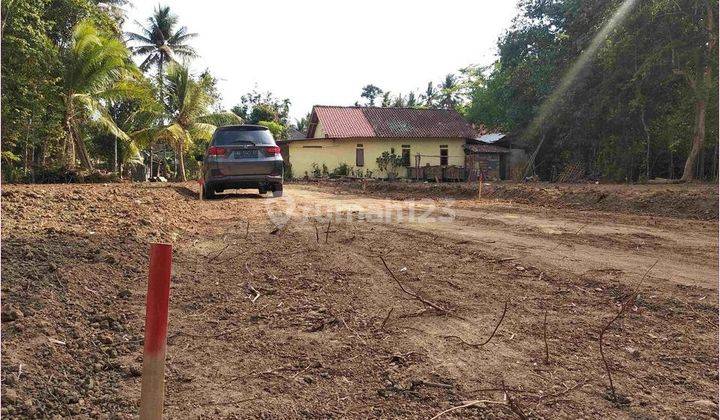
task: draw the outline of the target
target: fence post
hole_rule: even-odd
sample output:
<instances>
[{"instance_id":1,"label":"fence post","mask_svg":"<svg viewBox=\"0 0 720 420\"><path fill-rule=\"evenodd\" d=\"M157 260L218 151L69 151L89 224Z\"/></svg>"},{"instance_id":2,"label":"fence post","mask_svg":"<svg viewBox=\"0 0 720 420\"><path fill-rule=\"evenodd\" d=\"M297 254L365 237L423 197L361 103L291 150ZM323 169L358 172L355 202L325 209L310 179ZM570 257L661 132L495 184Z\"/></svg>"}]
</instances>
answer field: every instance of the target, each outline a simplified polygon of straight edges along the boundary
<instances>
[{"instance_id":1,"label":"fence post","mask_svg":"<svg viewBox=\"0 0 720 420\"><path fill-rule=\"evenodd\" d=\"M168 317L169 295L172 260L172 245L168 244L152 243L150 251L149 278L146 305L145 333L140 408L140 420L162 420L164 397L164 376Z\"/></svg>"}]
</instances>

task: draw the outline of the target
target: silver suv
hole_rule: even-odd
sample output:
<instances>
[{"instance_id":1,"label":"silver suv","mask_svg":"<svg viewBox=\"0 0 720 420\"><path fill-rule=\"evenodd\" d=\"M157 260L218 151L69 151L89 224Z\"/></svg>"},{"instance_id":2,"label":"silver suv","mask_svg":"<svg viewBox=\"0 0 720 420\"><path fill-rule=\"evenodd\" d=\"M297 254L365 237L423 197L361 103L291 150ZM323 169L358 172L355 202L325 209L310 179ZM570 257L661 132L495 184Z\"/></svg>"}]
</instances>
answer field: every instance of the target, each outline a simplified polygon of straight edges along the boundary
<instances>
[{"instance_id":1,"label":"silver suv","mask_svg":"<svg viewBox=\"0 0 720 420\"><path fill-rule=\"evenodd\" d=\"M240 125L219 127L215 132L204 156L202 169L203 191L205 198L213 198L216 193L222 192L227 189L258 188L260 195L272 191L274 197L282 197L283 185L283 161L280 150L275 141L270 131L264 126L244 124Z\"/></svg>"}]
</instances>

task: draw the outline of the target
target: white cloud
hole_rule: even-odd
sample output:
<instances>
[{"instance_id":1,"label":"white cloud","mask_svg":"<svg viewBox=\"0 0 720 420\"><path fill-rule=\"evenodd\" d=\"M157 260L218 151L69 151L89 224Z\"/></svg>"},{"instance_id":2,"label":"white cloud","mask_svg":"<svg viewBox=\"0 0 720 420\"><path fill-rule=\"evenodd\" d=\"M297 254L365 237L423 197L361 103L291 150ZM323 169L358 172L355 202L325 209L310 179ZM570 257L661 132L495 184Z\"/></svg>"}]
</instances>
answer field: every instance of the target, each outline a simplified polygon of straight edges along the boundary
<instances>
[{"instance_id":1,"label":"white cloud","mask_svg":"<svg viewBox=\"0 0 720 420\"><path fill-rule=\"evenodd\" d=\"M350 105L358 100L362 86L372 83L386 90L405 93L413 89L422 90L430 80L438 82L448 73L471 64L490 64L494 59L497 38L510 23L517 10L514 1L404 1L382 0L348 1L291 1L271 0L247 2L243 1L178 0L164 2L179 16L181 24L200 35L191 42L201 56L192 64L197 71L208 67L220 80L224 104L229 107L239 102L240 96L256 85L263 90L271 90L276 96L291 98L291 116L296 119L307 113L314 104L337 105ZM158 4L154 1L135 1L124 30L136 30L134 20L144 22Z\"/></svg>"}]
</instances>

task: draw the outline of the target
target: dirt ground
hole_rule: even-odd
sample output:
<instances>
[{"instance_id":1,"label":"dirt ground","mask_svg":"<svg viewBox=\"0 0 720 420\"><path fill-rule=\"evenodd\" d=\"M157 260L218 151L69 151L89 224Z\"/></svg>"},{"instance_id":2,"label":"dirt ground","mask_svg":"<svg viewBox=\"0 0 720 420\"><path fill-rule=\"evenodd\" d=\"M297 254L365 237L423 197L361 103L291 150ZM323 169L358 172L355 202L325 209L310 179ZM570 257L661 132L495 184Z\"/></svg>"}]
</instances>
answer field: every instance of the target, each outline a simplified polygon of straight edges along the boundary
<instances>
[{"instance_id":1,"label":"dirt ground","mask_svg":"<svg viewBox=\"0 0 720 420\"><path fill-rule=\"evenodd\" d=\"M2 186L2 416L21 418L83 417L130 418L137 413L149 242L170 241L174 248L167 368L166 413L169 418L430 418L450 408L469 405L444 414L442 418L598 418L716 418L718 406L718 223L716 218L671 212L671 218L631 210L633 206L601 211L497 199L407 200L413 194L381 198L356 189L338 193L337 187L288 185L284 199L273 199L246 192L229 194L217 200L198 201L195 183L154 185L142 184ZM639 297L604 333L603 345L616 393L614 400L600 353L599 334L626 300L637 293ZM698 193L693 200L677 186L680 201L698 209L717 207L717 195Z\"/></svg>"}]
</instances>

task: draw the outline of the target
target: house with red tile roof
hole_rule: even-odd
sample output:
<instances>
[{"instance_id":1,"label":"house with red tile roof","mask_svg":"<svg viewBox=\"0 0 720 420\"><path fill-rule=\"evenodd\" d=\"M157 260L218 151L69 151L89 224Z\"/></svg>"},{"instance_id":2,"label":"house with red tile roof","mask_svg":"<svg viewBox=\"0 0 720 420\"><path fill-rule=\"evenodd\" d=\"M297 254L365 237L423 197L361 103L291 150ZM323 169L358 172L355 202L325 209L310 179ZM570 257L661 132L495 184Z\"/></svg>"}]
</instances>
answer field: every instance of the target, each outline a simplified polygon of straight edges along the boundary
<instances>
[{"instance_id":1,"label":"house with red tile roof","mask_svg":"<svg viewBox=\"0 0 720 420\"><path fill-rule=\"evenodd\" d=\"M417 167L463 168L466 160L465 148L468 141L475 142L476 131L456 110L385 107L331 106L314 106L310 118L306 138L286 140L282 144L286 160L291 164L293 176L297 178L330 172L346 164L355 176L368 176L376 178L384 178L388 176L387 170L383 171L378 167L377 158L386 152L400 157L402 163L396 170L398 178L418 176ZM495 154L500 153L496 150L491 151Z\"/></svg>"}]
</instances>

